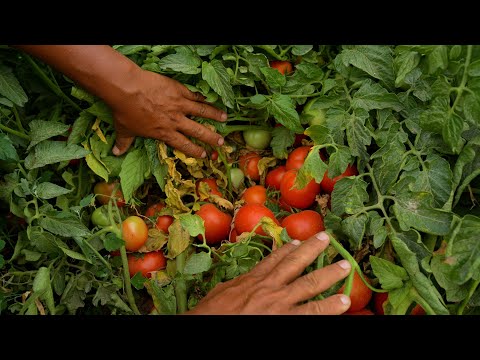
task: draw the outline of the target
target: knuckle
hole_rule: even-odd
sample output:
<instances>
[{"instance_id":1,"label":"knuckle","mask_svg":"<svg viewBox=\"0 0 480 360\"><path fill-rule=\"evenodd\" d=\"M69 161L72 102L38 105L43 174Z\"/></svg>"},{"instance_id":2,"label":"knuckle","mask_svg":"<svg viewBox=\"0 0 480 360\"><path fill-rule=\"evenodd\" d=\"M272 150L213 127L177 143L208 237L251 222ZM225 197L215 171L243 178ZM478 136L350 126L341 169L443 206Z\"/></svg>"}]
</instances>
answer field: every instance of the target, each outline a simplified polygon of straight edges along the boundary
<instances>
[{"instance_id":1,"label":"knuckle","mask_svg":"<svg viewBox=\"0 0 480 360\"><path fill-rule=\"evenodd\" d=\"M315 273L309 273L303 277L303 283L307 290L311 293L315 293L321 286L321 282L317 276L315 276Z\"/></svg>"},{"instance_id":2,"label":"knuckle","mask_svg":"<svg viewBox=\"0 0 480 360\"><path fill-rule=\"evenodd\" d=\"M200 105L199 103L199 107L198 109L200 116L204 117L205 116L207 112L207 108L206 104L201 103Z\"/></svg>"}]
</instances>

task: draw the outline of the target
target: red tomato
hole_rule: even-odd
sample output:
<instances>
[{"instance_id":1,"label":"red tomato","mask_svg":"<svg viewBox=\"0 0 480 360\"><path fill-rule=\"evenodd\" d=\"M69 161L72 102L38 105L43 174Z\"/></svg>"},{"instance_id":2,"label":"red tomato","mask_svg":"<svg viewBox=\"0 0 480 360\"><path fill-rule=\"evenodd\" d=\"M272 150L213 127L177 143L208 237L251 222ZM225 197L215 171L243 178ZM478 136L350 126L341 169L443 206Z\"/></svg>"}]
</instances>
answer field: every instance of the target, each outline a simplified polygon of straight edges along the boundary
<instances>
[{"instance_id":1,"label":"red tomato","mask_svg":"<svg viewBox=\"0 0 480 360\"><path fill-rule=\"evenodd\" d=\"M103 182L99 182L95 184L93 191L97 198L99 203L103 205L108 204L115 186L117 186L118 182L114 182L108 183L104 181ZM126 204L121 190L119 186L118 186L117 190L114 196L117 201L117 206L122 207Z\"/></svg>"},{"instance_id":2,"label":"red tomato","mask_svg":"<svg viewBox=\"0 0 480 360\"><path fill-rule=\"evenodd\" d=\"M234 243L237 241L237 233L235 229L236 228L233 228L230 233L229 238L229 242Z\"/></svg>"},{"instance_id":3,"label":"red tomato","mask_svg":"<svg viewBox=\"0 0 480 360\"><path fill-rule=\"evenodd\" d=\"M260 221L262 217L266 216L272 219L275 223L279 224L278 220L275 217L274 213L270 209L263 205L259 204L245 204L238 210L235 216L234 222L234 226L238 235L244 232L251 232L254 228ZM263 230L260 225L254 232L260 235L267 235Z\"/></svg>"},{"instance_id":4,"label":"red tomato","mask_svg":"<svg viewBox=\"0 0 480 360\"><path fill-rule=\"evenodd\" d=\"M286 204L296 208L303 209L307 208L312 205L315 201L316 195L320 193L320 184L316 183L313 178L303 189L292 188L295 183L296 178L298 170L296 169L290 169L292 170L287 170L282 179L280 189L281 197Z\"/></svg>"},{"instance_id":5,"label":"red tomato","mask_svg":"<svg viewBox=\"0 0 480 360\"><path fill-rule=\"evenodd\" d=\"M289 236L293 239L297 239L302 241L307 239L319 232L325 230L323 219L322 215L315 211L311 210L305 210L300 212L289 215L283 219L281 224L286 230Z\"/></svg>"},{"instance_id":6,"label":"red tomato","mask_svg":"<svg viewBox=\"0 0 480 360\"><path fill-rule=\"evenodd\" d=\"M163 232L168 234L169 232L168 227L174 222L174 218L172 216L168 215L162 215L157 218L155 226L158 230L163 231Z\"/></svg>"},{"instance_id":7,"label":"red tomato","mask_svg":"<svg viewBox=\"0 0 480 360\"><path fill-rule=\"evenodd\" d=\"M292 72L293 70L293 65L288 61L277 60L273 60L271 61L270 62L270 67L277 69L281 74L288 74Z\"/></svg>"},{"instance_id":8,"label":"red tomato","mask_svg":"<svg viewBox=\"0 0 480 360\"><path fill-rule=\"evenodd\" d=\"M293 212L293 207L286 203L284 199L281 196L278 201L280 208L288 212Z\"/></svg>"},{"instance_id":9,"label":"red tomato","mask_svg":"<svg viewBox=\"0 0 480 360\"><path fill-rule=\"evenodd\" d=\"M293 145L294 147L298 147L302 146L302 141L303 139L307 139L307 136L304 134L296 134L295 136L295 140Z\"/></svg>"},{"instance_id":10,"label":"red tomato","mask_svg":"<svg viewBox=\"0 0 480 360\"><path fill-rule=\"evenodd\" d=\"M346 312L345 315L376 315L372 311L366 308L365 308L355 312Z\"/></svg>"},{"instance_id":11,"label":"red tomato","mask_svg":"<svg viewBox=\"0 0 480 360\"><path fill-rule=\"evenodd\" d=\"M248 204L250 203L263 204L266 202L267 198L267 192L265 187L261 185L255 185L246 189L242 195L242 199Z\"/></svg>"},{"instance_id":12,"label":"red tomato","mask_svg":"<svg viewBox=\"0 0 480 360\"><path fill-rule=\"evenodd\" d=\"M388 292L379 293L375 292L373 296L373 303L375 314L380 315L384 315L384 310L383 305L386 300L387 302L388 296ZM424 315L426 314L424 309L418 304L416 304L414 308L412 310L409 315Z\"/></svg>"},{"instance_id":13,"label":"red tomato","mask_svg":"<svg viewBox=\"0 0 480 360\"><path fill-rule=\"evenodd\" d=\"M247 177L254 181L259 181L260 177L258 166L258 163L261 157L258 153L254 152L249 152L239 157L239 167Z\"/></svg>"},{"instance_id":14,"label":"red tomato","mask_svg":"<svg viewBox=\"0 0 480 360\"><path fill-rule=\"evenodd\" d=\"M340 175L332 179L328 177L328 169L325 173L323 178L321 182L321 188L323 192L330 194L333 192L334 186L337 181L344 177L355 175L359 175L357 169L355 165L351 165L349 164L344 172Z\"/></svg>"},{"instance_id":15,"label":"red tomato","mask_svg":"<svg viewBox=\"0 0 480 360\"><path fill-rule=\"evenodd\" d=\"M265 181L265 185L268 187L273 188L277 190L280 190L280 186L281 180L286 171L286 169L284 165L280 165L269 171L266 176Z\"/></svg>"},{"instance_id":16,"label":"red tomato","mask_svg":"<svg viewBox=\"0 0 480 360\"><path fill-rule=\"evenodd\" d=\"M154 204L153 204L149 207L147 209L144 214L147 217L151 218L156 216L158 212L160 212L164 207L165 209L165 204L159 202Z\"/></svg>"},{"instance_id":17,"label":"red tomato","mask_svg":"<svg viewBox=\"0 0 480 360\"><path fill-rule=\"evenodd\" d=\"M355 271L353 279L352 287L350 295L351 303L351 307L345 312L349 313L356 312L366 307L366 306L370 301L372 297L372 290L368 287L364 283L357 271ZM343 293L345 287L345 283L338 291L338 293ZM369 283L370 281L368 278L364 276Z\"/></svg>"},{"instance_id":18,"label":"red tomato","mask_svg":"<svg viewBox=\"0 0 480 360\"><path fill-rule=\"evenodd\" d=\"M301 146L297 148L296 148L289 154L286 162L285 167L287 171L291 169L299 169L303 164L311 148L311 146Z\"/></svg>"},{"instance_id":19,"label":"red tomato","mask_svg":"<svg viewBox=\"0 0 480 360\"><path fill-rule=\"evenodd\" d=\"M212 161L216 161L218 158L218 151L214 150L215 151L212 151L211 155L211 159Z\"/></svg>"},{"instance_id":20,"label":"red tomato","mask_svg":"<svg viewBox=\"0 0 480 360\"><path fill-rule=\"evenodd\" d=\"M216 244L220 242L229 238L230 229L232 220L232 216L229 214L224 212L219 209L214 204L208 203L202 205L196 213L199 216L203 219L205 228L206 243L210 245ZM198 237L203 240L202 234Z\"/></svg>"},{"instance_id":21,"label":"red tomato","mask_svg":"<svg viewBox=\"0 0 480 360\"><path fill-rule=\"evenodd\" d=\"M137 216L132 215L126 218L122 223L122 231L123 239L125 242L125 246L126 250L131 251L136 251L140 249L146 242L148 238L148 227L144 220Z\"/></svg>"},{"instance_id":22,"label":"red tomato","mask_svg":"<svg viewBox=\"0 0 480 360\"><path fill-rule=\"evenodd\" d=\"M151 278L151 272L160 270L166 268L167 260L164 255L163 251L151 251L153 252L141 253L131 253L127 255L128 265L129 269L130 277L133 277L139 271L143 276L147 278Z\"/></svg>"},{"instance_id":23,"label":"red tomato","mask_svg":"<svg viewBox=\"0 0 480 360\"><path fill-rule=\"evenodd\" d=\"M218 196L223 197L223 194L219 191L218 186L215 179L213 178L205 178L196 181L196 192L199 197L200 197L199 190L200 183L204 182L205 183L210 187L210 193Z\"/></svg>"}]
</instances>

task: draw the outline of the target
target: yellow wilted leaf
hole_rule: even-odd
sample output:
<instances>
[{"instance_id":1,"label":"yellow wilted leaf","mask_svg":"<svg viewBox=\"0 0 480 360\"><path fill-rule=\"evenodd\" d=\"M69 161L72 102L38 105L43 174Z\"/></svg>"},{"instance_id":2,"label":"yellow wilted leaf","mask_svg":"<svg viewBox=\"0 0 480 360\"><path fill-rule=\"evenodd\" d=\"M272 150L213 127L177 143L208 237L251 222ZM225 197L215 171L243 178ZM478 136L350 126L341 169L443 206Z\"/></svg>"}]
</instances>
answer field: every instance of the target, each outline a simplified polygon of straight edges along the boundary
<instances>
[{"instance_id":1,"label":"yellow wilted leaf","mask_svg":"<svg viewBox=\"0 0 480 360\"><path fill-rule=\"evenodd\" d=\"M175 219L173 223L169 227L169 238L167 244L167 248L168 254L167 252L166 258L173 259L185 250L189 246L191 239L189 232L183 228L179 220Z\"/></svg>"},{"instance_id":2,"label":"yellow wilted leaf","mask_svg":"<svg viewBox=\"0 0 480 360\"><path fill-rule=\"evenodd\" d=\"M106 144L108 143L99 125L101 121L98 117L95 122L92 126L92 130L96 131L95 132L101 140L103 142Z\"/></svg>"},{"instance_id":3,"label":"yellow wilted leaf","mask_svg":"<svg viewBox=\"0 0 480 360\"><path fill-rule=\"evenodd\" d=\"M265 216L260 219L260 225L265 233L270 236L274 239L273 250L280 247L284 244L283 243L280 237L280 234L283 228L275 223L272 219L266 216Z\"/></svg>"},{"instance_id":4,"label":"yellow wilted leaf","mask_svg":"<svg viewBox=\"0 0 480 360\"><path fill-rule=\"evenodd\" d=\"M159 160L163 160L167 158L168 158L167 151L167 146L164 142L160 142L160 140L157 144L158 152L159 156Z\"/></svg>"},{"instance_id":5,"label":"yellow wilted leaf","mask_svg":"<svg viewBox=\"0 0 480 360\"><path fill-rule=\"evenodd\" d=\"M204 176L202 169L205 164L206 160L202 159L192 158L194 157L188 157L182 152L176 149L173 151L175 156L186 165L187 165L187 169L190 174L191 175L196 178L203 178Z\"/></svg>"},{"instance_id":6,"label":"yellow wilted leaf","mask_svg":"<svg viewBox=\"0 0 480 360\"><path fill-rule=\"evenodd\" d=\"M159 250L166 244L168 240L168 235L163 232L155 228L153 228L148 230L148 238L145 244L139 251L140 252L147 252Z\"/></svg>"},{"instance_id":7,"label":"yellow wilted leaf","mask_svg":"<svg viewBox=\"0 0 480 360\"><path fill-rule=\"evenodd\" d=\"M167 271L165 270L159 270L157 271L152 271L151 274L151 279L154 281L161 287L171 282L171 279L167 273Z\"/></svg>"},{"instance_id":8,"label":"yellow wilted leaf","mask_svg":"<svg viewBox=\"0 0 480 360\"><path fill-rule=\"evenodd\" d=\"M216 204L228 210L233 210L234 208L233 204L231 202L224 198L220 196L214 194L210 194L209 198Z\"/></svg>"},{"instance_id":9,"label":"yellow wilted leaf","mask_svg":"<svg viewBox=\"0 0 480 360\"><path fill-rule=\"evenodd\" d=\"M175 160L171 158L166 158L162 160L167 164L167 169L168 175L172 180L176 182L180 182L181 180L181 174L177 171L176 166Z\"/></svg>"},{"instance_id":10,"label":"yellow wilted leaf","mask_svg":"<svg viewBox=\"0 0 480 360\"><path fill-rule=\"evenodd\" d=\"M268 171L266 170L270 167L274 167L277 163L277 159L274 157L263 157L259 160L258 165L258 167L260 176L261 176Z\"/></svg>"}]
</instances>

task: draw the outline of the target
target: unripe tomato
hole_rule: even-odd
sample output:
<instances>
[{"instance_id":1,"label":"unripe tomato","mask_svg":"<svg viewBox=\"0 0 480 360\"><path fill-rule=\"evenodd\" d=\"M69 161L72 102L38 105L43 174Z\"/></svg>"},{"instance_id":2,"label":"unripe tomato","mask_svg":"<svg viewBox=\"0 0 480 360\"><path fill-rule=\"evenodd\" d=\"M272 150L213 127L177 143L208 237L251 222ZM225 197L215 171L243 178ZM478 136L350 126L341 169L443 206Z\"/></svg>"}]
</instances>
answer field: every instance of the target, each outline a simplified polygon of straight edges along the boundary
<instances>
[{"instance_id":1,"label":"unripe tomato","mask_svg":"<svg viewBox=\"0 0 480 360\"><path fill-rule=\"evenodd\" d=\"M259 181L260 177L258 165L259 160L261 160L261 156L255 152L250 152L243 155L239 157L239 167L245 175L254 181Z\"/></svg>"},{"instance_id":2,"label":"unripe tomato","mask_svg":"<svg viewBox=\"0 0 480 360\"><path fill-rule=\"evenodd\" d=\"M241 197L247 204L252 203L260 204L264 204L266 202L267 198L267 192L265 187L261 185L255 185L250 187L245 190Z\"/></svg>"},{"instance_id":3,"label":"unripe tomato","mask_svg":"<svg viewBox=\"0 0 480 360\"><path fill-rule=\"evenodd\" d=\"M109 201L112 196L113 189L118 186L117 191L115 192L114 197L116 200L118 207L123 207L125 204L125 200L122 192L117 182L113 182L109 183L103 181L95 184L93 191L96 196L96 198L100 204L104 205L108 204Z\"/></svg>"},{"instance_id":4,"label":"unripe tomato","mask_svg":"<svg viewBox=\"0 0 480 360\"><path fill-rule=\"evenodd\" d=\"M353 279L352 287L350 295L351 303L351 307L345 312L350 313L358 311L366 307L366 306L370 301L372 297L372 291L363 281L357 271L355 271ZM345 288L345 283L337 292L342 294ZM367 281L370 282L368 278L364 276Z\"/></svg>"},{"instance_id":5,"label":"unripe tomato","mask_svg":"<svg viewBox=\"0 0 480 360\"><path fill-rule=\"evenodd\" d=\"M196 211L196 215L200 216L204 222L206 242L207 244L212 245L219 243L223 240L227 240L229 236L232 219L231 215L220 210L216 205L209 203L202 205L198 211ZM199 235L199 239L203 240L203 236Z\"/></svg>"},{"instance_id":6,"label":"unripe tomato","mask_svg":"<svg viewBox=\"0 0 480 360\"><path fill-rule=\"evenodd\" d=\"M315 201L316 196L320 193L320 184L316 183L313 178L303 189L293 188L295 183L298 170L296 169L292 169L287 171L286 172L281 181L280 191L281 197L286 204L299 209L305 209L312 205Z\"/></svg>"},{"instance_id":7,"label":"unripe tomato","mask_svg":"<svg viewBox=\"0 0 480 360\"><path fill-rule=\"evenodd\" d=\"M290 238L299 240L303 241L307 239L321 231L325 230L323 219L322 215L315 211L311 210L303 210L303 211L289 215L283 219L281 224L286 230Z\"/></svg>"},{"instance_id":8,"label":"unripe tomato","mask_svg":"<svg viewBox=\"0 0 480 360\"><path fill-rule=\"evenodd\" d=\"M148 238L148 227L144 220L137 216L133 215L126 218L122 223L122 231L123 239L125 242L125 246L126 250L134 252L140 249L146 242Z\"/></svg>"},{"instance_id":9,"label":"unripe tomato","mask_svg":"<svg viewBox=\"0 0 480 360\"><path fill-rule=\"evenodd\" d=\"M247 146L258 150L262 150L267 148L270 144L272 138L272 134L269 130L255 129L251 130L247 130L243 131L243 137Z\"/></svg>"},{"instance_id":10,"label":"unripe tomato","mask_svg":"<svg viewBox=\"0 0 480 360\"><path fill-rule=\"evenodd\" d=\"M91 216L92 225L93 224L97 226L101 226L101 227L110 225L110 221L108 216L108 212L105 205L96 208L93 212Z\"/></svg>"},{"instance_id":11,"label":"unripe tomato","mask_svg":"<svg viewBox=\"0 0 480 360\"><path fill-rule=\"evenodd\" d=\"M277 60L274 60L270 61L270 67L273 68L277 69L281 74L288 74L292 72L293 70L293 65L288 61Z\"/></svg>"},{"instance_id":12,"label":"unripe tomato","mask_svg":"<svg viewBox=\"0 0 480 360\"><path fill-rule=\"evenodd\" d=\"M279 225L279 223L274 214L270 209L263 205L259 204L246 204L239 208L235 216L234 222L234 226L236 231L239 235L244 232L251 232L264 216L271 218L275 223ZM254 233L261 235L267 235L263 230L261 226L258 226Z\"/></svg>"},{"instance_id":13,"label":"unripe tomato","mask_svg":"<svg viewBox=\"0 0 480 360\"><path fill-rule=\"evenodd\" d=\"M131 253L127 255L128 264L130 277L133 277L139 271L143 276L147 278L151 278L151 272L160 270L166 268L167 260L162 250L158 251L153 251L145 253Z\"/></svg>"},{"instance_id":14,"label":"unripe tomato","mask_svg":"<svg viewBox=\"0 0 480 360\"><path fill-rule=\"evenodd\" d=\"M238 168L231 168L230 172L230 176L232 185L235 189L238 189L243 182L245 177L245 176L242 170Z\"/></svg>"},{"instance_id":15,"label":"unripe tomato","mask_svg":"<svg viewBox=\"0 0 480 360\"><path fill-rule=\"evenodd\" d=\"M277 190L281 190L280 189L281 180L286 171L286 169L284 165L280 165L269 171L266 176L265 181L265 185L268 187L273 188Z\"/></svg>"},{"instance_id":16,"label":"unripe tomato","mask_svg":"<svg viewBox=\"0 0 480 360\"><path fill-rule=\"evenodd\" d=\"M344 172L340 175L332 179L328 177L328 169L324 174L324 176L320 184L321 186L322 191L325 193L331 194L337 181L344 177L352 176L354 175L358 175L358 173L357 169L355 165L351 165L349 164Z\"/></svg>"}]
</instances>

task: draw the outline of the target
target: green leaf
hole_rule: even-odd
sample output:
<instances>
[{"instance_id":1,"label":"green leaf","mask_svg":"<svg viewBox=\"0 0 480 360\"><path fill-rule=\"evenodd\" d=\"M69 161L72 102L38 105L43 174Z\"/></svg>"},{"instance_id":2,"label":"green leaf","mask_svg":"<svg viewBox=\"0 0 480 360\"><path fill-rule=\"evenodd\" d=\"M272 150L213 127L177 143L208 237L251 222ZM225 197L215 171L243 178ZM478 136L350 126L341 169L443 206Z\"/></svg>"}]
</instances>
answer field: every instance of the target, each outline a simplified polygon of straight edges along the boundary
<instances>
[{"instance_id":1,"label":"green leaf","mask_svg":"<svg viewBox=\"0 0 480 360\"><path fill-rule=\"evenodd\" d=\"M174 258L185 250L189 245L191 241L190 234L188 230L184 229L179 219L175 219L173 223L169 227L169 238L167 244L167 249L168 253L167 256L170 260Z\"/></svg>"},{"instance_id":2,"label":"green leaf","mask_svg":"<svg viewBox=\"0 0 480 360\"><path fill-rule=\"evenodd\" d=\"M124 55L130 55L138 53L138 52L147 51L151 49L151 45L116 45L112 47L117 51Z\"/></svg>"},{"instance_id":3,"label":"green leaf","mask_svg":"<svg viewBox=\"0 0 480 360\"><path fill-rule=\"evenodd\" d=\"M228 108L233 108L234 104L234 95L232 87L230 83L230 79L225 67L221 61L215 59L210 62L211 63L205 62L202 63L202 77L211 87L217 94L221 96L223 102Z\"/></svg>"},{"instance_id":4,"label":"green leaf","mask_svg":"<svg viewBox=\"0 0 480 360\"><path fill-rule=\"evenodd\" d=\"M399 222L400 228L405 231L408 231L411 227L423 232L435 235L444 235L448 233L453 219L453 214L450 212L436 209L431 206L432 200L431 194L423 192L419 193L404 192L398 195L393 206L393 211Z\"/></svg>"},{"instance_id":5,"label":"green leaf","mask_svg":"<svg viewBox=\"0 0 480 360\"><path fill-rule=\"evenodd\" d=\"M348 239L353 249L359 250L360 249L365 232L368 218L365 214L362 214L358 216L351 216L344 219L341 224L341 228L344 233L348 236Z\"/></svg>"},{"instance_id":6,"label":"green leaf","mask_svg":"<svg viewBox=\"0 0 480 360\"><path fill-rule=\"evenodd\" d=\"M311 138L313 141L315 145L322 145L330 142L330 137L329 130L326 126L322 125L312 125L307 128L304 132L304 134Z\"/></svg>"},{"instance_id":7,"label":"green leaf","mask_svg":"<svg viewBox=\"0 0 480 360\"><path fill-rule=\"evenodd\" d=\"M86 236L90 235L90 231L76 216L69 212L61 211L50 211L45 214L45 217L41 218L39 222L42 227L47 230L54 234L63 236L67 237L74 236Z\"/></svg>"},{"instance_id":8,"label":"green leaf","mask_svg":"<svg viewBox=\"0 0 480 360\"><path fill-rule=\"evenodd\" d=\"M368 214L369 218L369 222L366 231L366 235L373 236L373 244L376 249L380 248L384 243L388 234L387 235L387 230L385 226L385 218L381 217L376 211L369 211Z\"/></svg>"},{"instance_id":9,"label":"green leaf","mask_svg":"<svg viewBox=\"0 0 480 360\"><path fill-rule=\"evenodd\" d=\"M65 254L73 259L79 260L81 261L85 261L89 263L91 263L91 261L86 257L82 254L72 250L66 247L60 247L60 248Z\"/></svg>"},{"instance_id":10,"label":"green leaf","mask_svg":"<svg viewBox=\"0 0 480 360\"><path fill-rule=\"evenodd\" d=\"M177 307L175 293L173 285L168 285L161 287L154 281L150 281L144 285L151 285L147 287L149 292L153 299L155 307L160 314L171 315L175 315Z\"/></svg>"},{"instance_id":11,"label":"green leaf","mask_svg":"<svg viewBox=\"0 0 480 360\"><path fill-rule=\"evenodd\" d=\"M108 182L109 177L109 173L105 166L97 159L93 153L89 153L86 157L85 159L88 166L94 173L103 179L107 182Z\"/></svg>"},{"instance_id":12,"label":"green leaf","mask_svg":"<svg viewBox=\"0 0 480 360\"><path fill-rule=\"evenodd\" d=\"M0 95L5 97L16 105L23 107L26 102L27 102L28 98L24 90L10 68L1 64L0 65Z\"/></svg>"},{"instance_id":13,"label":"green leaf","mask_svg":"<svg viewBox=\"0 0 480 360\"><path fill-rule=\"evenodd\" d=\"M114 124L112 112L110 108L107 104L102 101L97 101L92 105L88 108L85 111L93 115L101 120L109 124Z\"/></svg>"},{"instance_id":14,"label":"green leaf","mask_svg":"<svg viewBox=\"0 0 480 360\"><path fill-rule=\"evenodd\" d=\"M338 145L336 151L330 155L329 159L328 168L328 177L332 179L344 173L350 163L352 159L350 149L346 147Z\"/></svg>"},{"instance_id":15,"label":"green leaf","mask_svg":"<svg viewBox=\"0 0 480 360\"><path fill-rule=\"evenodd\" d=\"M71 192L73 190L71 189L67 189L65 188L49 182L43 182L37 186L35 192L36 196L42 199L48 200Z\"/></svg>"},{"instance_id":16,"label":"green leaf","mask_svg":"<svg viewBox=\"0 0 480 360\"><path fill-rule=\"evenodd\" d=\"M5 134L0 133L0 160L13 161L17 161L19 160L17 152L9 137Z\"/></svg>"},{"instance_id":17,"label":"green leaf","mask_svg":"<svg viewBox=\"0 0 480 360\"><path fill-rule=\"evenodd\" d=\"M104 242L104 246L107 251L111 252L117 250L119 250L122 245L126 244L124 240L118 237L113 233L108 233L105 237Z\"/></svg>"},{"instance_id":18,"label":"green leaf","mask_svg":"<svg viewBox=\"0 0 480 360\"><path fill-rule=\"evenodd\" d=\"M4 97L0 97L0 104L4 105L8 107L13 107L14 105L11 101Z\"/></svg>"},{"instance_id":19,"label":"green leaf","mask_svg":"<svg viewBox=\"0 0 480 360\"><path fill-rule=\"evenodd\" d=\"M134 288L138 290L140 290L144 288L144 284L147 280L147 278L142 275L140 271L139 270L131 279L131 283Z\"/></svg>"},{"instance_id":20,"label":"green leaf","mask_svg":"<svg viewBox=\"0 0 480 360\"><path fill-rule=\"evenodd\" d=\"M122 164L120 173L121 187L126 202L128 202L132 199L134 192L144 183L145 175L149 170L149 163L146 151L144 148L138 149L128 152Z\"/></svg>"},{"instance_id":21,"label":"green leaf","mask_svg":"<svg viewBox=\"0 0 480 360\"><path fill-rule=\"evenodd\" d=\"M205 233L204 221L203 220L199 215L193 214L183 214L179 216L179 218L180 222L183 229L187 230L190 235L190 236L195 237L201 234L204 235Z\"/></svg>"},{"instance_id":22,"label":"green leaf","mask_svg":"<svg viewBox=\"0 0 480 360\"><path fill-rule=\"evenodd\" d=\"M480 126L480 103L479 98L475 95L469 94L464 97L463 106L463 113L464 115L466 120L476 125L476 126Z\"/></svg>"},{"instance_id":23,"label":"green leaf","mask_svg":"<svg viewBox=\"0 0 480 360\"><path fill-rule=\"evenodd\" d=\"M428 74L435 74L439 70L443 70L447 69L448 65L448 51L447 46L444 45L436 46L434 48L427 56Z\"/></svg>"},{"instance_id":24,"label":"green leaf","mask_svg":"<svg viewBox=\"0 0 480 360\"><path fill-rule=\"evenodd\" d=\"M404 52L394 59L394 65L397 69L396 73L395 86L398 87L402 84L407 74L417 67L421 59L420 55L414 51L407 51L409 52Z\"/></svg>"},{"instance_id":25,"label":"green leaf","mask_svg":"<svg viewBox=\"0 0 480 360\"><path fill-rule=\"evenodd\" d=\"M73 86L72 86L70 94L74 97L80 100L88 102L89 104L93 104L95 101L95 96L91 94L85 90L79 87Z\"/></svg>"},{"instance_id":26,"label":"green leaf","mask_svg":"<svg viewBox=\"0 0 480 360\"><path fill-rule=\"evenodd\" d=\"M405 147L401 142L392 140L375 153L371 155L371 159L375 159L373 165L373 173L381 194L387 194L392 186L396 183L401 170L401 165L403 161L403 156L405 152Z\"/></svg>"},{"instance_id":27,"label":"green leaf","mask_svg":"<svg viewBox=\"0 0 480 360\"><path fill-rule=\"evenodd\" d=\"M365 147L371 145L371 135L368 130L365 126L365 117L363 113L361 116L356 115L357 111L347 118L346 125L346 133L348 142L352 156L360 157L363 161L368 159L368 154Z\"/></svg>"},{"instance_id":28,"label":"green leaf","mask_svg":"<svg viewBox=\"0 0 480 360\"><path fill-rule=\"evenodd\" d=\"M409 279L409 277L405 269L391 262L381 258L370 255L369 258L372 269L375 275L379 280L381 284L383 289L390 290L399 288L403 286L403 282Z\"/></svg>"},{"instance_id":29,"label":"green leaf","mask_svg":"<svg viewBox=\"0 0 480 360\"><path fill-rule=\"evenodd\" d=\"M200 67L202 62L199 56L188 46L179 46L175 48L175 54L171 54L164 57L159 60L158 64L162 70L172 70L176 72L180 72L186 74L197 74L202 71Z\"/></svg>"},{"instance_id":30,"label":"green leaf","mask_svg":"<svg viewBox=\"0 0 480 360\"><path fill-rule=\"evenodd\" d=\"M352 100L352 106L355 108L361 108L367 111L374 109L383 109L390 108L396 111L401 111L403 107L396 94L390 93L380 85L370 80L365 80L358 91L354 93Z\"/></svg>"},{"instance_id":31,"label":"green leaf","mask_svg":"<svg viewBox=\"0 0 480 360\"><path fill-rule=\"evenodd\" d=\"M464 121L460 116L455 113L451 113L451 114L447 119L445 126L443 126L442 135L444 140L454 154L459 154L465 142L461 136L463 131Z\"/></svg>"},{"instance_id":32,"label":"green leaf","mask_svg":"<svg viewBox=\"0 0 480 360\"><path fill-rule=\"evenodd\" d=\"M323 162L320 156L320 145L316 145L311 148L305 159L304 163L298 172L294 186L300 189L304 188L313 178L318 184L322 181L324 174L327 169L327 165Z\"/></svg>"},{"instance_id":33,"label":"green leaf","mask_svg":"<svg viewBox=\"0 0 480 360\"><path fill-rule=\"evenodd\" d=\"M212 264L212 260L210 256L207 252L202 252L191 255L186 262L183 271L184 274L189 274L191 275L201 273L209 270Z\"/></svg>"},{"instance_id":34,"label":"green leaf","mask_svg":"<svg viewBox=\"0 0 480 360\"><path fill-rule=\"evenodd\" d=\"M269 67L269 62L267 58L264 54L254 54L249 53L245 54L245 60L246 60L248 64L248 70L254 74L258 79L263 79L261 70L260 69L264 67Z\"/></svg>"},{"instance_id":35,"label":"green leaf","mask_svg":"<svg viewBox=\"0 0 480 360\"><path fill-rule=\"evenodd\" d=\"M59 122L39 120L32 120L29 124L31 130L29 134L31 141L27 149L28 150L39 143L54 136L63 135L67 132L70 126Z\"/></svg>"},{"instance_id":36,"label":"green leaf","mask_svg":"<svg viewBox=\"0 0 480 360\"><path fill-rule=\"evenodd\" d=\"M366 190L368 184L362 179L358 177L344 177L337 181L334 187L334 189L331 195L331 202L332 212L337 215L340 216L344 214L355 214L361 211L364 207L364 203L369 202L369 196Z\"/></svg>"},{"instance_id":37,"label":"green leaf","mask_svg":"<svg viewBox=\"0 0 480 360\"><path fill-rule=\"evenodd\" d=\"M302 56L306 54L313 49L313 46L311 45L294 45L291 50L292 54L298 56Z\"/></svg>"},{"instance_id":38,"label":"green leaf","mask_svg":"<svg viewBox=\"0 0 480 360\"><path fill-rule=\"evenodd\" d=\"M158 154L157 145L158 141L153 139L145 139L144 144L147 152L150 165L150 169L152 170L152 173L157 181L157 183L163 192L165 187L166 181L166 177L168 173L168 166L165 164L160 162Z\"/></svg>"},{"instance_id":39,"label":"green leaf","mask_svg":"<svg viewBox=\"0 0 480 360\"><path fill-rule=\"evenodd\" d=\"M295 104L289 96L280 94L274 94L268 103L267 108L270 113L275 118L277 122L282 124L287 128L296 133L303 133L304 129L301 125L299 115L295 108Z\"/></svg>"},{"instance_id":40,"label":"green leaf","mask_svg":"<svg viewBox=\"0 0 480 360\"><path fill-rule=\"evenodd\" d=\"M272 139L270 143L271 148L274 156L278 159L286 159L289 153L288 148L294 144L295 138L295 133L289 129L285 127L275 127L272 131Z\"/></svg>"},{"instance_id":41,"label":"green leaf","mask_svg":"<svg viewBox=\"0 0 480 360\"><path fill-rule=\"evenodd\" d=\"M91 123L94 119L93 115L84 110L83 110L75 121L72 127L72 131L68 137L67 144L78 144L84 141L86 137L87 131L91 125Z\"/></svg>"},{"instance_id":42,"label":"green leaf","mask_svg":"<svg viewBox=\"0 0 480 360\"><path fill-rule=\"evenodd\" d=\"M267 84L273 88L278 88L284 86L286 83L286 77L276 69L269 67L264 67L260 68L260 69L263 74L264 74Z\"/></svg>"},{"instance_id":43,"label":"green leaf","mask_svg":"<svg viewBox=\"0 0 480 360\"><path fill-rule=\"evenodd\" d=\"M74 159L79 159L85 157L90 152L75 144L68 144L63 141L43 141L34 148L25 159L25 167L29 170L64 161L68 161Z\"/></svg>"}]
</instances>

